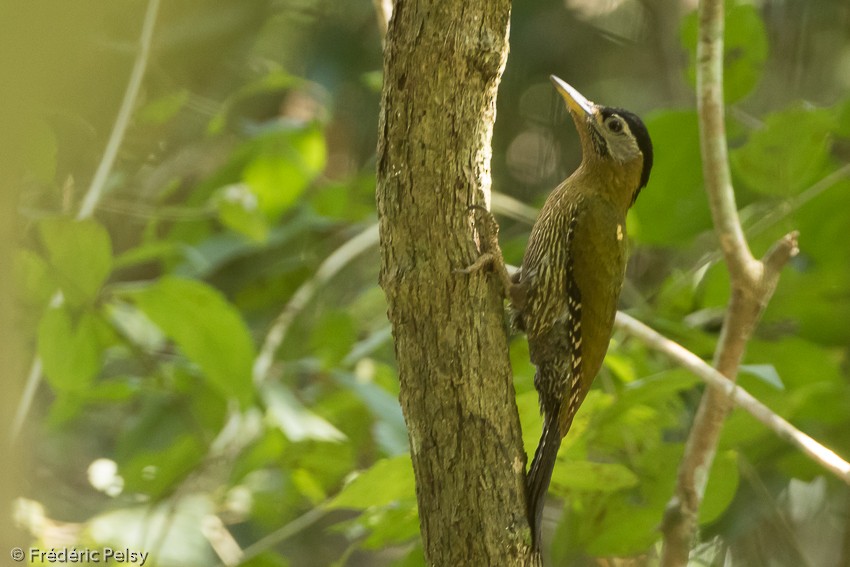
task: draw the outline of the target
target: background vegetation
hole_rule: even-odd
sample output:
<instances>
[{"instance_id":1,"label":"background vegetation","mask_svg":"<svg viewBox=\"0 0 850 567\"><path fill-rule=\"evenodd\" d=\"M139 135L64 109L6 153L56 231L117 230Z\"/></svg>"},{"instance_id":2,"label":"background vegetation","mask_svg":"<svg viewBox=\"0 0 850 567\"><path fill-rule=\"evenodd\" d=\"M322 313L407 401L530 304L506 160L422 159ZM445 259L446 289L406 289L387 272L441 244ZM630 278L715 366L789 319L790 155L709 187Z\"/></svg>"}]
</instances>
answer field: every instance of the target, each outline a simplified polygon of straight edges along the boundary
<instances>
[{"instance_id":1,"label":"background vegetation","mask_svg":"<svg viewBox=\"0 0 850 567\"><path fill-rule=\"evenodd\" d=\"M7 92L0 163L6 242L3 258L15 305L4 304L5 415L20 428L12 432L18 484L9 484L19 531L8 547L111 545L149 551L156 565L422 565L414 490L383 295L377 284L377 249L349 244L368 241L374 222L374 163L382 41L370 2L175 0L161 5L138 101L92 218L77 219L107 146L138 48L146 2L4 5L0 60ZM785 271L757 335L750 344L741 384L781 415L846 457L850 454L850 244L850 9L843 0L728 3L726 89L733 174L745 228L757 255L790 229L800 229L801 253ZM593 100L634 110L644 116L656 147L656 167L629 220L633 254L622 308L702 356L711 357L729 289L703 193L692 82L696 23L691 2L549 0L514 5L509 63L501 87L493 157L494 189L535 207L579 161L577 138L547 77L557 72ZM651 565L660 540L658 529L702 385L634 340L615 335L606 365L564 444L550 492L564 503L547 511L554 565L593 565L594 558L629 557ZM701 514L700 557L708 564L838 566L850 563L850 491L740 410L726 424ZM540 427L525 339L517 335L510 348L526 447L532 452ZM500 234L507 261L519 263L530 225L508 214ZM29 407L24 385L36 358L42 369ZM268 350L270 330L285 334L279 350Z\"/></svg>"}]
</instances>

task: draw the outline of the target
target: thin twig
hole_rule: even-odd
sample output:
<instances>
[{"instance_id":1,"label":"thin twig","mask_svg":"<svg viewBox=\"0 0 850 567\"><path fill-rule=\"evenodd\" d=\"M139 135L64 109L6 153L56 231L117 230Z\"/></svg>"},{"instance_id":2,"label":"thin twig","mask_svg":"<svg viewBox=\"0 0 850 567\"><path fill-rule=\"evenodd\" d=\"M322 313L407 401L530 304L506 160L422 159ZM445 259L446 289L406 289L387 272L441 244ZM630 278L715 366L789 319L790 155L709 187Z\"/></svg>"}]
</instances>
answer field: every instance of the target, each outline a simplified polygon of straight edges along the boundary
<instances>
[{"instance_id":1,"label":"thin twig","mask_svg":"<svg viewBox=\"0 0 850 567\"><path fill-rule=\"evenodd\" d=\"M294 319L306 306L319 288L332 278L356 256L377 245L379 237L378 224L373 224L368 227L345 243L328 256L320 266L312 278L306 281L297 289L272 325L267 335L255 362L253 370L254 384L261 384L268 376L275 354L283 342Z\"/></svg>"},{"instance_id":2,"label":"thin twig","mask_svg":"<svg viewBox=\"0 0 850 567\"><path fill-rule=\"evenodd\" d=\"M781 438L787 440L820 465L834 474L845 483L850 484L850 464L835 453L792 425L742 388L737 385L686 348L667 338L625 313L617 312L616 323L617 327L653 349L663 353L710 385L716 388L733 403L746 411L774 432Z\"/></svg>"},{"instance_id":3,"label":"thin twig","mask_svg":"<svg viewBox=\"0 0 850 567\"><path fill-rule=\"evenodd\" d=\"M154 28L159 7L160 0L150 0L145 14L136 57L123 99L109 139L98 167L81 205L77 218L84 219L92 215L102 195L107 180L124 137L128 125L131 118L146 69L151 47Z\"/></svg>"}]
</instances>

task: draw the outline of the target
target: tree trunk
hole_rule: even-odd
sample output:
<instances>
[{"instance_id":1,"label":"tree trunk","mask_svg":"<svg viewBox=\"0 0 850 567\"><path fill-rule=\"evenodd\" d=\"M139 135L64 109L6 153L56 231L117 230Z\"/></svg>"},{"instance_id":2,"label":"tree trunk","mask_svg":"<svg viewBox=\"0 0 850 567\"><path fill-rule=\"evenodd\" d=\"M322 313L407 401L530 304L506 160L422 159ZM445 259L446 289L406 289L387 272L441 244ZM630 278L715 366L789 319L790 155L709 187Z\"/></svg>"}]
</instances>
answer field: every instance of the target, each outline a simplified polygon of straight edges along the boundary
<instances>
[{"instance_id":1,"label":"tree trunk","mask_svg":"<svg viewBox=\"0 0 850 567\"><path fill-rule=\"evenodd\" d=\"M478 255L470 205L489 202L491 140L497 88L506 59L510 4L508 0L397 0L386 40L377 170L382 263L381 284L387 296L401 383L401 404L408 427L425 555L429 566L527 565L531 556L524 492L525 459L510 370L502 300L497 278L488 270L466 275L456 271L472 263Z\"/></svg>"}]
</instances>

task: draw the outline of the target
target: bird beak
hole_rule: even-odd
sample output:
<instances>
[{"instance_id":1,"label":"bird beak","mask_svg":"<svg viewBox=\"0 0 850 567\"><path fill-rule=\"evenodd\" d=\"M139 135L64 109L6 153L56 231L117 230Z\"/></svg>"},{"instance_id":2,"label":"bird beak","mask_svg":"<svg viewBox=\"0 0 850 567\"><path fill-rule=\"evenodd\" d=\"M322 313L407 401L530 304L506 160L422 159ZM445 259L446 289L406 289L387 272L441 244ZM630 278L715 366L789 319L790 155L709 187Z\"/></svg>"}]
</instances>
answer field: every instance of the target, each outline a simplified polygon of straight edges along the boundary
<instances>
[{"instance_id":1,"label":"bird beak","mask_svg":"<svg viewBox=\"0 0 850 567\"><path fill-rule=\"evenodd\" d=\"M570 111L574 112L580 116L584 115L589 116L593 115L593 103L587 99L573 87L553 74L549 76L556 89L564 99Z\"/></svg>"}]
</instances>

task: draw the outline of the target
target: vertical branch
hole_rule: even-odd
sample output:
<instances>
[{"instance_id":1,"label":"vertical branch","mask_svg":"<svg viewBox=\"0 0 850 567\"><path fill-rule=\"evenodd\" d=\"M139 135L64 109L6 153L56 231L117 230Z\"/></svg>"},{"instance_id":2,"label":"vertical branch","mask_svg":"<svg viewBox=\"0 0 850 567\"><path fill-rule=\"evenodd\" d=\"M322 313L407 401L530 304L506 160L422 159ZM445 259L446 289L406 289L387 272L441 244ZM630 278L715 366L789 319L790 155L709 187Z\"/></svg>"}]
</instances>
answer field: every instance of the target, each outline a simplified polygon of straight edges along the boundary
<instances>
[{"instance_id":1,"label":"vertical branch","mask_svg":"<svg viewBox=\"0 0 850 567\"><path fill-rule=\"evenodd\" d=\"M484 565L515 566L528 565L531 557L524 488L525 458L511 377L500 283L486 272L460 273L478 255L469 205L489 200L491 147L497 91L508 53L509 0L396 0L384 47L384 69L378 139L376 199L379 219L381 259L380 283L386 295L399 374L401 406L408 430L425 559L431 566Z\"/></svg>"},{"instance_id":2,"label":"vertical branch","mask_svg":"<svg viewBox=\"0 0 850 567\"><path fill-rule=\"evenodd\" d=\"M739 220L729 164L725 128L725 110L723 96L724 0L702 0L699 5L699 35L697 49L697 102L700 125L699 129L704 181L714 224L727 265L731 272L754 279L758 270L757 263L751 253Z\"/></svg>"},{"instance_id":3,"label":"vertical branch","mask_svg":"<svg viewBox=\"0 0 850 567\"><path fill-rule=\"evenodd\" d=\"M715 368L729 380L735 380L747 343L776 287L781 269L797 251L797 233L792 233L779 240L759 262L751 253L739 221L729 166L725 134L723 92L723 56L724 0L702 0L699 5L699 34L697 50L697 93L704 180L715 228L730 274L731 296L713 363ZM724 420L732 404L724 390L709 386L701 400L679 469L675 493L668 505L662 526L664 537L662 563L663 567L686 566L698 525L698 514Z\"/></svg>"}]
</instances>

